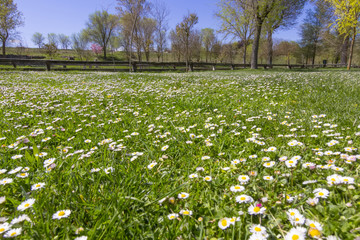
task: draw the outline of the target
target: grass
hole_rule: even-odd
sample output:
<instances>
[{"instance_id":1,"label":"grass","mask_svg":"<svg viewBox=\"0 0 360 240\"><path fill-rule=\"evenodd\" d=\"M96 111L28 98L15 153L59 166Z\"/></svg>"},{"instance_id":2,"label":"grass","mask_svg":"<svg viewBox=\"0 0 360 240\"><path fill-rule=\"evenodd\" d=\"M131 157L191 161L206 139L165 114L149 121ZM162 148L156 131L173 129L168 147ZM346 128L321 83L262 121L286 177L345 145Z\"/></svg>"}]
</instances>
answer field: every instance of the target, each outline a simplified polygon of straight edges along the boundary
<instances>
[{"instance_id":1,"label":"grass","mask_svg":"<svg viewBox=\"0 0 360 240\"><path fill-rule=\"evenodd\" d=\"M264 228L259 239L290 239L296 232L300 237L319 234L324 238L334 236L343 239L353 239L360 234L359 152L360 136L359 109L360 95L359 72L330 71L298 72L283 70L254 70L193 73L130 74L108 73L3 72L0 76L0 160L0 197L6 197L1 200L0 221L14 224L10 228L23 228L17 239L74 239L80 236L96 239L253 239L256 224ZM252 205L266 208L263 214L249 214ZM17 208L28 199L35 199L34 204L22 211ZM239 195L246 195L250 203L238 203ZM54 213L69 209L71 215L56 215L54 220ZM231 186L245 187L242 192L233 192ZM244 174L250 181L241 183L238 178ZM37 183L45 183L43 188L31 190ZM294 209L299 210L295 215L299 222L289 215ZM318 204L309 204L309 198L317 198ZM310 221L316 221L316 228L310 227ZM288 167L289 161L298 162L292 167ZM210 176L212 181L205 181L205 176ZM263 179L272 176L271 182ZM308 223L302 223L303 217Z\"/></svg>"}]
</instances>

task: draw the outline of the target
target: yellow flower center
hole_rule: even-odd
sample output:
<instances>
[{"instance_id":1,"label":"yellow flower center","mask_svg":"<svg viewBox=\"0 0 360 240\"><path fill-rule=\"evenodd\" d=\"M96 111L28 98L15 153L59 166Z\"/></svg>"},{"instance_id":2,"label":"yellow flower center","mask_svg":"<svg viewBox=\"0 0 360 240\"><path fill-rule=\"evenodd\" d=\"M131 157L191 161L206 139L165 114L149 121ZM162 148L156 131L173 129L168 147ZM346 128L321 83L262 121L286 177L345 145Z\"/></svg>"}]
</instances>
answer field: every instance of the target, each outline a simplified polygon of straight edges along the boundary
<instances>
[{"instance_id":1,"label":"yellow flower center","mask_svg":"<svg viewBox=\"0 0 360 240\"><path fill-rule=\"evenodd\" d=\"M245 180L246 180L246 177L243 177L240 179Z\"/></svg>"},{"instance_id":2,"label":"yellow flower center","mask_svg":"<svg viewBox=\"0 0 360 240\"><path fill-rule=\"evenodd\" d=\"M66 214L64 213L66 212L63 211L59 212L58 216L59 215L60 216L64 216Z\"/></svg>"},{"instance_id":3,"label":"yellow flower center","mask_svg":"<svg viewBox=\"0 0 360 240\"><path fill-rule=\"evenodd\" d=\"M244 197L239 198L242 200L243 200L247 199Z\"/></svg>"},{"instance_id":4,"label":"yellow flower center","mask_svg":"<svg viewBox=\"0 0 360 240\"><path fill-rule=\"evenodd\" d=\"M300 238L299 235L294 234L292 237L292 240L298 240Z\"/></svg>"},{"instance_id":5,"label":"yellow flower center","mask_svg":"<svg viewBox=\"0 0 360 240\"><path fill-rule=\"evenodd\" d=\"M312 222L309 226L313 228L316 228L315 224L313 223Z\"/></svg>"},{"instance_id":6,"label":"yellow flower center","mask_svg":"<svg viewBox=\"0 0 360 240\"><path fill-rule=\"evenodd\" d=\"M293 212L291 212L290 215L293 216L296 214Z\"/></svg>"},{"instance_id":7,"label":"yellow flower center","mask_svg":"<svg viewBox=\"0 0 360 240\"><path fill-rule=\"evenodd\" d=\"M27 203L27 204L24 205L24 207L29 207L31 205Z\"/></svg>"},{"instance_id":8,"label":"yellow flower center","mask_svg":"<svg viewBox=\"0 0 360 240\"><path fill-rule=\"evenodd\" d=\"M188 215L189 213L189 211L184 211L183 213L184 215Z\"/></svg>"},{"instance_id":9,"label":"yellow flower center","mask_svg":"<svg viewBox=\"0 0 360 240\"><path fill-rule=\"evenodd\" d=\"M295 221L299 221L301 219L297 218L296 217Z\"/></svg>"},{"instance_id":10,"label":"yellow flower center","mask_svg":"<svg viewBox=\"0 0 360 240\"><path fill-rule=\"evenodd\" d=\"M253 228L256 230L254 231L260 232L261 230L261 228L257 227Z\"/></svg>"},{"instance_id":11,"label":"yellow flower center","mask_svg":"<svg viewBox=\"0 0 360 240\"><path fill-rule=\"evenodd\" d=\"M12 232L10 236L15 236L16 234L16 232L13 232L13 234Z\"/></svg>"},{"instance_id":12,"label":"yellow flower center","mask_svg":"<svg viewBox=\"0 0 360 240\"><path fill-rule=\"evenodd\" d=\"M185 194L181 194L182 199L183 198L187 196Z\"/></svg>"},{"instance_id":13,"label":"yellow flower center","mask_svg":"<svg viewBox=\"0 0 360 240\"><path fill-rule=\"evenodd\" d=\"M174 219L175 217L174 216L170 216L170 219Z\"/></svg>"},{"instance_id":14,"label":"yellow flower center","mask_svg":"<svg viewBox=\"0 0 360 240\"><path fill-rule=\"evenodd\" d=\"M331 181L336 181L336 179L334 178L332 178Z\"/></svg>"},{"instance_id":15,"label":"yellow flower center","mask_svg":"<svg viewBox=\"0 0 360 240\"><path fill-rule=\"evenodd\" d=\"M320 191L319 195L322 196L325 194L321 192Z\"/></svg>"},{"instance_id":16,"label":"yellow flower center","mask_svg":"<svg viewBox=\"0 0 360 240\"><path fill-rule=\"evenodd\" d=\"M22 172L21 176L25 176L27 174L23 173Z\"/></svg>"},{"instance_id":17,"label":"yellow flower center","mask_svg":"<svg viewBox=\"0 0 360 240\"><path fill-rule=\"evenodd\" d=\"M0 231L0 232L4 232L5 230L5 228L1 228Z\"/></svg>"},{"instance_id":18,"label":"yellow flower center","mask_svg":"<svg viewBox=\"0 0 360 240\"><path fill-rule=\"evenodd\" d=\"M349 180L347 179L343 179L343 181L347 182Z\"/></svg>"},{"instance_id":19,"label":"yellow flower center","mask_svg":"<svg viewBox=\"0 0 360 240\"><path fill-rule=\"evenodd\" d=\"M36 187L40 187L40 184L37 184Z\"/></svg>"},{"instance_id":20,"label":"yellow flower center","mask_svg":"<svg viewBox=\"0 0 360 240\"><path fill-rule=\"evenodd\" d=\"M227 227L227 221L228 220L224 219L221 221L221 225L225 227L226 225Z\"/></svg>"},{"instance_id":21,"label":"yellow flower center","mask_svg":"<svg viewBox=\"0 0 360 240\"><path fill-rule=\"evenodd\" d=\"M259 212L260 210L260 208L259 207L255 207L254 210L254 212Z\"/></svg>"},{"instance_id":22,"label":"yellow flower center","mask_svg":"<svg viewBox=\"0 0 360 240\"><path fill-rule=\"evenodd\" d=\"M320 237L321 236L321 232L317 229L315 228L311 228L308 233L310 233L308 234L312 237Z\"/></svg>"},{"instance_id":23,"label":"yellow flower center","mask_svg":"<svg viewBox=\"0 0 360 240\"><path fill-rule=\"evenodd\" d=\"M295 163L293 161L289 161L289 163Z\"/></svg>"},{"instance_id":24,"label":"yellow flower center","mask_svg":"<svg viewBox=\"0 0 360 240\"><path fill-rule=\"evenodd\" d=\"M235 186L235 189L240 189L240 186Z\"/></svg>"}]
</instances>

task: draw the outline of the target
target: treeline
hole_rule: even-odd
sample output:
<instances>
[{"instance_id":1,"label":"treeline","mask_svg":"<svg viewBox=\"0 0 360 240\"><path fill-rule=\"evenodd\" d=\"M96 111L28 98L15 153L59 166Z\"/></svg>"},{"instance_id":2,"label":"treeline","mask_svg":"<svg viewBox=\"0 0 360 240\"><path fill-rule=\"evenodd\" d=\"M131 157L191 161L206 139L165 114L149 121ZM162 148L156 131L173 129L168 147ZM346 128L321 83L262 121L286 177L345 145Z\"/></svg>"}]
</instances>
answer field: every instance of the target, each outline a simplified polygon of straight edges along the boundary
<instances>
[{"instance_id":1,"label":"treeline","mask_svg":"<svg viewBox=\"0 0 360 240\"><path fill-rule=\"evenodd\" d=\"M355 48L356 37L360 27L360 0L314 0L310 1L304 0L219 0L217 4L217 11L215 15L221 23L220 29L207 28L203 29L197 29L198 17L195 13L188 13L174 29L169 29L168 24L170 13L164 2L150 2L146 0L117 0L116 14L111 14L104 10L96 12L90 15L85 28L78 33L69 36L51 33L46 36L40 33L35 33L32 38L34 44L51 56L60 48L65 49L72 48L77 54L80 59L90 59L94 55L102 55L105 60L108 56L108 52L120 51L124 52L127 61L150 61L150 57L155 55L157 61L164 61L164 54L171 55L172 61L199 62L197 61L239 63L250 63L252 68L257 68L258 62L272 64L275 60L289 63L314 64L326 60L331 63L338 63L347 64L349 69L354 55L359 58L360 52ZM4 12L14 19L14 24L5 31L1 28L0 35L3 45L3 54L5 54L5 43L12 38L3 36L6 31L10 37L13 33L15 28L23 23L21 16L12 0L5 0L0 3L0 13ZM298 31L301 37L297 42L279 41L273 38L274 33L292 28L297 25L299 16L303 13L305 4L311 4ZM3 29L5 24L0 24Z\"/></svg>"}]
</instances>

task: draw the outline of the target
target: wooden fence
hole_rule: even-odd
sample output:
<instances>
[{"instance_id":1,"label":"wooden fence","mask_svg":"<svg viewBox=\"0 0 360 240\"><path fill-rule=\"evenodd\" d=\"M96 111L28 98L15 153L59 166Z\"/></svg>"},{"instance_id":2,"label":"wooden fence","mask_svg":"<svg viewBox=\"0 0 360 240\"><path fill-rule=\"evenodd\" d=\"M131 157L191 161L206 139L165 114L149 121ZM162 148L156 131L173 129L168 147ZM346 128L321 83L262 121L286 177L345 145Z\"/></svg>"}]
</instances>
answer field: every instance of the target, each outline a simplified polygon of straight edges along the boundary
<instances>
[{"instance_id":1,"label":"wooden fence","mask_svg":"<svg viewBox=\"0 0 360 240\"><path fill-rule=\"evenodd\" d=\"M130 66L128 62L120 61L86 61L52 60L15 59L10 59L4 58L0 60L0 70L10 70L15 69L33 71L67 71L71 70L84 71L109 71L138 72L147 71L145 72L154 71L154 72L161 71L186 71L186 62L141 62L143 63L133 62ZM189 64L188 71L225 70L232 70L246 68L250 68L249 64L214 63L197 62L193 62ZM310 68L339 67L346 67L345 65L341 64L312 65L290 64L292 65L284 64L275 64L271 65L265 64L258 64L258 67L266 69L276 67L281 67L290 69L297 68ZM357 65L352 67L358 67Z\"/></svg>"}]
</instances>

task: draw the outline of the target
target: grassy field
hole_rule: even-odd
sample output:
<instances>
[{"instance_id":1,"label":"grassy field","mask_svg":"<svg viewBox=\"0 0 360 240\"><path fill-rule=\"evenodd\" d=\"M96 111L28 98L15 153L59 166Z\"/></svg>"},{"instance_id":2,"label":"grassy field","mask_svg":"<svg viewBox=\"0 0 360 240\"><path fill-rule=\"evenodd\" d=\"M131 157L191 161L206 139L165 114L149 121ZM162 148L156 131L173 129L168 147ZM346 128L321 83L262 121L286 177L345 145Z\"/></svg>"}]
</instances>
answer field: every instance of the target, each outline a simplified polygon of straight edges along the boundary
<instances>
[{"instance_id":1,"label":"grassy field","mask_svg":"<svg viewBox=\"0 0 360 240\"><path fill-rule=\"evenodd\" d=\"M141 74L89 73L1 72L0 80L0 237L15 237L19 239L250 239L353 239L360 234L359 148L360 144L360 72L329 71L307 72L245 70L226 72Z\"/></svg>"}]
</instances>

